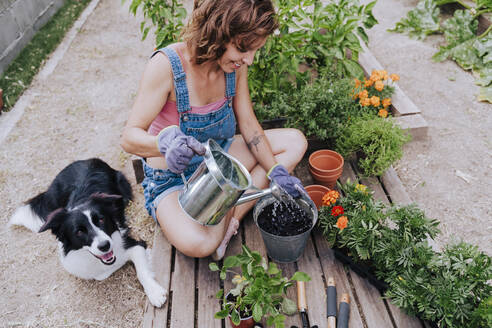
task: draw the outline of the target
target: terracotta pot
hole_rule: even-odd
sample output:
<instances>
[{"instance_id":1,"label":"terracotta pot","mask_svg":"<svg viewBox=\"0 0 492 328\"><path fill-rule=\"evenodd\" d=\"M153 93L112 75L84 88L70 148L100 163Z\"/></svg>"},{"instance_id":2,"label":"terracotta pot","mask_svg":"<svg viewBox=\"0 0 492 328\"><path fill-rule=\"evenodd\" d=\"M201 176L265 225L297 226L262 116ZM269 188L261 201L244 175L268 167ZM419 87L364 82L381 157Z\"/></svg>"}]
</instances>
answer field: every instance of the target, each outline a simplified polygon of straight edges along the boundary
<instances>
[{"instance_id":1,"label":"terracotta pot","mask_svg":"<svg viewBox=\"0 0 492 328\"><path fill-rule=\"evenodd\" d=\"M313 171L319 175L326 175L338 173L342 173L344 162L344 158L338 153L331 150L323 149L313 152L309 157L309 163L310 167Z\"/></svg>"},{"instance_id":2,"label":"terracotta pot","mask_svg":"<svg viewBox=\"0 0 492 328\"><path fill-rule=\"evenodd\" d=\"M342 172L336 173L329 175L321 175L315 172L310 168L310 172L314 179L322 185L327 187L330 189L334 189L337 180L341 175Z\"/></svg>"},{"instance_id":3,"label":"terracotta pot","mask_svg":"<svg viewBox=\"0 0 492 328\"><path fill-rule=\"evenodd\" d=\"M241 328L250 328L254 327L255 323L252 316L251 316L247 318L241 318L240 324L239 325L235 325L232 321L231 317L229 315L229 319L232 327Z\"/></svg>"},{"instance_id":4,"label":"terracotta pot","mask_svg":"<svg viewBox=\"0 0 492 328\"><path fill-rule=\"evenodd\" d=\"M310 197L313 201L318 209L321 207L322 203L322 197L330 190L328 187L321 185L309 185L305 187L305 188Z\"/></svg>"}]
</instances>

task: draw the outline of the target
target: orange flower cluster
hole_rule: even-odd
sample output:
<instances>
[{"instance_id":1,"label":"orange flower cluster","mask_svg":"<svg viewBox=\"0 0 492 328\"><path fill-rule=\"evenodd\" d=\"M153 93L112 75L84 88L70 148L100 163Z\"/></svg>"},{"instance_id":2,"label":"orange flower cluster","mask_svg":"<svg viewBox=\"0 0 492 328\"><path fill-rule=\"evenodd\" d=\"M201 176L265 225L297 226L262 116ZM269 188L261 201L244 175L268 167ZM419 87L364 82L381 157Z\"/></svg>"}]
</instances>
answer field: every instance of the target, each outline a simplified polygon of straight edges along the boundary
<instances>
[{"instance_id":1,"label":"orange flower cluster","mask_svg":"<svg viewBox=\"0 0 492 328\"><path fill-rule=\"evenodd\" d=\"M324 195L322 199L323 205L328 206L329 206L335 203L339 197L339 193L338 192L334 190L330 190Z\"/></svg>"},{"instance_id":2,"label":"orange flower cluster","mask_svg":"<svg viewBox=\"0 0 492 328\"><path fill-rule=\"evenodd\" d=\"M348 223L348 218L346 216L342 216L340 217L339 217L336 224L338 228L342 231L347 227Z\"/></svg>"},{"instance_id":3,"label":"orange flower cluster","mask_svg":"<svg viewBox=\"0 0 492 328\"><path fill-rule=\"evenodd\" d=\"M355 87L353 96L354 100L358 99L361 106L367 107L371 106L378 110L378 115L382 117L388 117L388 108L391 104L391 98L385 97L383 95L383 91L387 85L385 82L390 80L394 82L399 81L399 76L395 74L388 75L387 71L383 70L373 70L369 79L365 79L362 81L355 79Z\"/></svg>"}]
</instances>

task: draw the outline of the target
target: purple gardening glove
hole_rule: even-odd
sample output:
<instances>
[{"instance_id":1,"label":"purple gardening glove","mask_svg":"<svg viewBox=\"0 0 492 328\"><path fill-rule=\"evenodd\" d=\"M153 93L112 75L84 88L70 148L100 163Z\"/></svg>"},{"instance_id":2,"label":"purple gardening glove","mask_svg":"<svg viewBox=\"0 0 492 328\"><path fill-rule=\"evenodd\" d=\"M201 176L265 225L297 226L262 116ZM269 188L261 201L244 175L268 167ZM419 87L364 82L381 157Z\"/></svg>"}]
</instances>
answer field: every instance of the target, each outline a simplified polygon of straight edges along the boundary
<instances>
[{"instance_id":1,"label":"purple gardening glove","mask_svg":"<svg viewBox=\"0 0 492 328\"><path fill-rule=\"evenodd\" d=\"M185 170L195 153L202 156L205 152L205 147L196 139L194 137L185 135L177 126L169 126L160 132L157 137L157 145L159 150L165 157L167 165L170 171L177 174L181 174Z\"/></svg>"},{"instance_id":2,"label":"purple gardening glove","mask_svg":"<svg viewBox=\"0 0 492 328\"><path fill-rule=\"evenodd\" d=\"M301 182L297 177L290 175L284 166L277 164L271 169L267 175L269 179L275 182L289 194L293 197L296 198L301 196L300 192L305 192Z\"/></svg>"}]
</instances>

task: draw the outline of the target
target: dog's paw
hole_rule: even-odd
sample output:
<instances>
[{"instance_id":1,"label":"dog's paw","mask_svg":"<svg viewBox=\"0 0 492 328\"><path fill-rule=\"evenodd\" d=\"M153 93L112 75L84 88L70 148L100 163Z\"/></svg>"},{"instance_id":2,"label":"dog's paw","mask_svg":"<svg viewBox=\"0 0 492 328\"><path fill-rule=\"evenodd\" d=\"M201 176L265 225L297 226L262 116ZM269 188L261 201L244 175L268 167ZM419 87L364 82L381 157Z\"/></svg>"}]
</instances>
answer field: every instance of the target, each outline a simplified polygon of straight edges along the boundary
<instances>
[{"instance_id":1,"label":"dog's paw","mask_svg":"<svg viewBox=\"0 0 492 328\"><path fill-rule=\"evenodd\" d=\"M145 290L151 304L156 307L160 307L166 302L167 298L167 290L161 286L156 282L151 286L153 287L146 289Z\"/></svg>"}]
</instances>

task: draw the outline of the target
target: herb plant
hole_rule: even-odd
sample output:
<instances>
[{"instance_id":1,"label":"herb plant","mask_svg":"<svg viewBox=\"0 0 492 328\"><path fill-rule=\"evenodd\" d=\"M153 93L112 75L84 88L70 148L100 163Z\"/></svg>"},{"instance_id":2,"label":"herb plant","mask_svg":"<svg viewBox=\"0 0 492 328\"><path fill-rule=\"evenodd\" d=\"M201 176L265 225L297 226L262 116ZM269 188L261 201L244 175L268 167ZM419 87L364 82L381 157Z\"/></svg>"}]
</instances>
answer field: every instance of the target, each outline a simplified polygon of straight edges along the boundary
<instances>
[{"instance_id":1,"label":"herb plant","mask_svg":"<svg viewBox=\"0 0 492 328\"><path fill-rule=\"evenodd\" d=\"M152 23L150 26L146 24L146 21L141 22L140 29L142 33L142 40L145 40L150 29L153 25L155 28L156 48L158 49L166 46L174 42L178 41L183 25L183 21L187 15L187 11L183 6L182 1L174 0L132 0L129 9L135 16L138 9L140 6L145 19L149 19Z\"/></svg>"},{"instance_id":2,"label":"herb plant","mask_svg":"<svg viewBox=\"0 0 492 328\"><path fill-rule=\"evenodd\" d=\"M217 298L222 299L222 309L215 314L215 318L221 319L230 316L233 323L237 325L240 323L240 313L252 315L255 322L260 322L264 316L267 320L267 325L275 325L276 328L283 328L285 318L284 314L291 315L297 311L295 302L286 297L287 288L293 284L293 281L308 281L311 279L306 273L300 272L296 272L290 279L282 276L281 271L273 261L269 263L256 251L251 251L246 245L242 245L242 254L227 257L224 261L221 269L216 263L209 263L210 270L215 271L220 271L220 279L225 280L228 272L235 274L231 282L236 285L230 292L235 300L231 300L226 297L227 295L222 288L217 294ZM233 271L233 267L241 267L242 273Z\"/></svg>"},{"instance_id":3,"label":"herb plant","mask_svg":"<svg viewBox=\"0 0 492 328\"><path fill-rule=\"evenodd\" d=\"M402 149L403 145L411 139L410 135L406 134L398 125L391 120L379 117L369 116L367 114L352 119L342 132L341 136L336 140L336 150L345 157L358 157L358 164L364 174L368 176L379 176L396 161L400 159L403 154Z\"/></svg>"},{"instance_id":4,"label":"herb plant","mask_svg":"<svg viewBox=\"0 0 492 328\"><path fill-rule=\"evenodd\" d=\"M289 94L279 92L279 93L272 97L270 104L266 105L258 105L256 109L256 115L261 120L279 117L285 117L287 120L285 126L299 128L307 137L316 138L322 140L332 140L336 139L351 117L354 117L360 114L361 109L358 103L354 102L351 96L354 88L354 83L352 79L348 78L342 78L336 74L327 72L312 82L301 87L299 91L295 91Z\"/></svg>"}]
</instances>

